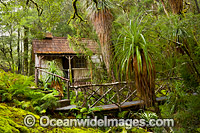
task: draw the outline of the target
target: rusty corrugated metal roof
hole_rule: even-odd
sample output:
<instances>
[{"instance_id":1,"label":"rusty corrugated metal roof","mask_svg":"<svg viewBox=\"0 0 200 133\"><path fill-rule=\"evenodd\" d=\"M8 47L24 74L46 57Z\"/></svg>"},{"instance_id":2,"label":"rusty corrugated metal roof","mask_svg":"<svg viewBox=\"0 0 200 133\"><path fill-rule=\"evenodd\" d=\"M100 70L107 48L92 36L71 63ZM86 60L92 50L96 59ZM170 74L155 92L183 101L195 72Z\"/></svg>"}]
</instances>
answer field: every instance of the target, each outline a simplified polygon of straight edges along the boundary
<instances>
[{"instance_id":1,"label":"rusty corrugated metal roof","mask_svg":"<svg viewBox=\"0 0 200 133\"><path fill-rule=\"evenodd\" d=\"M36 39L32 41L33 47L33 52L36 53L53 54L74 54L78 52L76 50L76 52L69 46L69 42L66 37L53 37L53 39L48 39L38 40ZM86 44L86 48L89 48L93 53L97 53L98 49L98 44L94 41L89 39L83 38L81 39L81 43ZM84 53L81 51L79 52L77 53Z\"/></svg>"}]
</instances>

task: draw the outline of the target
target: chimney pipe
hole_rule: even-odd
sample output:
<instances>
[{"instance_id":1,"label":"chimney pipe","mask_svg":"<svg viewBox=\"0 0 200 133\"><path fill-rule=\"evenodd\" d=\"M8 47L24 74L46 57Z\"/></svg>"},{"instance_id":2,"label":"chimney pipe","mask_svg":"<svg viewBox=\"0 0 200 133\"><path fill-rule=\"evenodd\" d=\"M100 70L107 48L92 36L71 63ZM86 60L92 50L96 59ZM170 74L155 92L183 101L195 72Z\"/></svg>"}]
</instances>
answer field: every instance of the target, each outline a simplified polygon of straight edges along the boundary
<instances>
[{"instance_id":1,"label":"chimney pipe","mask_svg":"<svg viewBox=\"0 0 200 133\"><path fill-rule=\"evenodd\" d=\"M48 39L52 39L53 37L52 33L46 33L46 34L45 38Z\"/></svg>"}]
</instances>

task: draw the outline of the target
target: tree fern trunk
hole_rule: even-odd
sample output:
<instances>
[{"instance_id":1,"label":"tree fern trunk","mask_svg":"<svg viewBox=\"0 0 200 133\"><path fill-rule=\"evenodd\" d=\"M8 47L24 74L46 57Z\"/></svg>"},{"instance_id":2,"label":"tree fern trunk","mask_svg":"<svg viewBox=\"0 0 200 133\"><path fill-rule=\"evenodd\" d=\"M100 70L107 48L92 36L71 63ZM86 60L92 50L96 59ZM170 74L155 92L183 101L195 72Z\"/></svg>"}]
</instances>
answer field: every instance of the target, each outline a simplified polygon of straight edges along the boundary
<instances>
[{"instance_id":1,"label":"tree fern trunk","mask_svg":"<svg viewBox=\"0 0 200 133\"><path fill-rule=\"evenodd\" d=\"M109 75L112 75L111 69L110 67L112 59L112 44L110 40L111 40L111 28L113 17L110 11L111 10L105 9L98 10L92 17L92 21L94 26L100 42L101 47L101 51L106 68Z\"/></svg>"},{"instance_id":2,"label":"tree fern trunk","mask_svg":"<svg viewBox=\"0 0 200 133\"><path fill-rule=\"evenodd\" d=\"M175 14L180 14L183 8L183 0L169 0L169 3L172 9L172 12Z\"/></svg>"}]
</instances>

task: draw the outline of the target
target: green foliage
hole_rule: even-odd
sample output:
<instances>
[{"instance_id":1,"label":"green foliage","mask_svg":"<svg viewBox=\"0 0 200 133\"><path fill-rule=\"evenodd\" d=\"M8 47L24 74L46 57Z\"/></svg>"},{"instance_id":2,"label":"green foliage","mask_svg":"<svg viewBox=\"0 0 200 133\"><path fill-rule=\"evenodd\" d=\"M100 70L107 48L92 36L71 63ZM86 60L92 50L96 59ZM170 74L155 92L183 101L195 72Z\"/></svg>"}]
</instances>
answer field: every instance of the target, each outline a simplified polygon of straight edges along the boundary
<instances>
[{"instance_id":1,"label":"green foliage","mask_svg":"<svg viewBox=\"0 0 200 133\"><path fill-rule=\"evenodd\" d=\"M23 65L22 60L25 56L22 52L24 49L24 45L23 40L27 37L29 42L28 46L31 50L32 45L31 41L34 37L40 39L44 38L46 32L52 32L54 36L63 36L67 37L68 34L75 34L75 30L71 26L66 24L68 19L70 16L72 8L70 2L63 0L40 1L18 0L9 0L11 1L1 2L0 5L0 26L1 30L0 45L0 57L1 57L0 61L1 67L10 69L12 72L17 71L22 74ZM30 62L30 74L33 74L32 63L31 65L32 57L31 51L28 50L28 55L26 55ZM24 27L29 28L28 33L25 37L24 31Z\"/></svg>"},{"instance_id":2,"label":"green foliage","mask_svg":"<svg viewBox=\"0 0 200 133\"><path fill-rule=\"evenodd\" d=\"M9 107L9 106L3 103L0 103L0 132L4 132L8 133L12 132L19 133L23 132L24 133L28 133L32 132L37 133L45 132L52 133L56 133L54 132L61 133L66 132L66 133L70 132L71 133L75 133L79 132L84 133L88 133L101 132L100 130L91 128L85 128L67 127L53 127L55 128L50 127L44 128L39 125L39 121L40 117L37 115L27 111L17 108L13 107ZM23 120L26 115L30 114L36 117L36 124L32 128L28 128L24 125Z\"/></svg>"},{"instance_id":3,"label":"green foliage","mask_svg":"<svg viewBox=\"0 0 200 133\"><path fill-rule=\"evenodd\" d=\"M13 132L20 133L21 132L28 133L28 129L27 128L17 124L13 121L2 117L1 115L0 117L1 121L0 122L0 132Z\"/></svg>"},{"instance_id":4,"label":"green foliage","mask_svg":"<svg viewBox=\"0 0 200 133\"><path fill-rule=\"evenodd\" d=\"M147 123L148 122L149 122L150 119L158 119L158 115L157 117L156 113L151 112L147 111L142 113L137 113L135 114L141 118L141 119L145 119Z\"/></svg>"},{"instance_id":5,"label":"green foliage","mask_svg":"<svg viewBox=\"0 0 200 133\"><path fill-rule=\"evenodd\" d=\"M197 26L199 22L199 15L195 15L188 13L185 18L180 18L180 16L172 15L168 18L160 15L158 18L151 17L151 15L147 15L148 20L147 27L148 32L144 35L146 39L151 41L154 49L152 49L153 57L156 62L155 63L158 73L159 71L159 76L167 77L174 76L180 76L184 79L186 84L189 87L197 87L199 80L198 82L199 75L198 77L199 67L199 58L198 53L200 37L199 34L199 26Z\"/></svg>"},{"instance_id":6,"label":"green foliage","mask_svg":"<svg viewBox=\"0 0 200 133\"><path fill-rule=\"evenodd\" d=\"M71 91L70 94L70 99L71 97L70 101L71 99L70 103L73 105L74 104L78 106L81 106L83 104L84 96L83 92L79 91L77 91L77 95L76 94L76 92L75 91ZM75 97L78 96L78 100L77 102L77 97Z\"/></svg>"},{"instance_id":7,"label":"green foliage","mask_svg":"<svg viewBox=\"0 0 200 133\"><path fill-rule=\"evenodd\" d=\"M33 82L33 78L31 77L24 76L19 74L15 74L10 72L6 72L2 70L0 70L1 71L0 76L0 86L1 102L9 102L14 103L14 106L20 107L24 109L29 109L27 110L35 111L39 113L43 113L48 109L54 109L57 104L57 100L53 95L52 93L45 95L45 94L41 92L37 92L37 90L30 89L35 85Z\"/></svg>"},{"instance_id":8,"label":"green foliage","mask_svg":"<svg viewBox=\"0 0 200 133\"><path fill-rule=\"evenodd\" d=\"M125 116L128 112L129 111L124 111L120 113L119 112L118 117L123 118L125 118Z\"/></svg>"},{"instance_id":9,"label":"green foliage","mask_svg":"<svg viewBox=\"0 0 200 133\"><path fill-rule=\"evenodd\" d=\"M123 28L122 29L115 44L115 64L119 64L121 72L122 73L124 73L130 77L133 76L131 71L133 58L136 56L137 60L138 70L138 72L142 72L142 66L143 68L142 59L142 50L144 53L145 59L147 63L147 69L149 65L150 66L152 67L150 57L147 50L147 45L148 45L142 33L142 32L144 29L144 25L140 24L143 20L143 18L141 18L141 15L134 20L135 21L129 20L129 25L126 26L118 25Z\"/></svg>"},{"instance_id":10,"label":"green foliage","mask_svg":"<svg viewBox=\"0 0 200 133\"><path fill-rule=\"evenodd\" d=\"M89 108L82 107L84 108L74 108L70 109L70 112L68 113L70 113L76 117L78 119L82 119L80 118L85 119L88 117L86 116L92 116L90 115L94 116L94 111L101 111L101 108L97 107Z\"/></svg>"},{"instance_id":11,"label":"green foliage","mask_svg":"<svg viewBox=\"0 0 200 133\"><path fill-rule=\"evenodd\" d=\"M117 78L121 76L124 80L126 75L130 76L134 73L128 71L132 63L129 59L136 54L138 67L141 72L142 68L140 48L145 52L145 59L151 64L148 58L149 53L155 62L157 73L157 78L169 84L168 88L172 91L168 96L168 100L162 108L162 115L167 118L174 117L178 124L173 130L181 129L179 132L196 132L199 128L199 98L200 46L200 14L192 14L196 11L194 1L191 1L191 5L190 12L186 13L182 16L169 14L169 17L165 17L161 1L144 0L142 1L120 0L111 0L109 1L98 1L97 9L112 5L112 13L114 17L112 40L114 46L116 57L114 62L115 74ZM68 38L75 42L75 48L85 50L85 54L91 56L91 52L87 52L81 44L80 46L77 40L85 37L97 40L97 36L92 29L91 23L79 23L78 19L74 19L69 25L66 24L70 16L73 11L72 2L62 0L40 1L36 0L38 7L30 0L28 4L24 1L16 1L10 0L0 4L0 25L2 34L0 38L0 67L5 67L14 71L18 69L18 63L17 59L23 60L23 45L22 41L26 37L22 35L24 26L30 29L28 36L29 40L33 38L43 38L45 32L53 32L55 36L66 36L70 35ZM46 95L40 92L35 91L29 88L34 85L32 77L28 77L11 73L6 73L0 69L0 100L4 102L13 102L15 107L20 107L24 109L33 110L41 113L45 113L47 108L54 108L56 99L52 95L56 93L55 88L53 94ZM104 69L97 69L99 66L92 65L93 73L93 81L102 83L109 81ZM0 116L0 118L3 122L9 129L2 130L1 128L0 132L4 132L8 131L19 132L23 130L21 127L18 127L9 120ZM85 20L86 14L83 7L82 1L77 0L77 7L80 14ZM95 7L95 0L91 1L85 0L86 6L92 9ZM135 116L129 112L123 112L118 116L123 118ZM49 71L58 75L62 75L55 66L51 66ZM142 113L140 115L147 119L153 116L151 113ZM88 109L83 108L77 115L81 114L81 118L85 113L89 113ZM83 103L83 95L80 91L78 106ZM16 52L18 41L22 44L20 47L20 56ZM51 75L47 81L60 80ZM72 103L75 103L75 94L71 93ZM44 129L33 129L32 132L47 131ZM164 1L167 11L170 8L168 2ZM173 78L180 79L184 82L174 82ZM120 131L117 129L112 128L110 132ZM52 132L57 131L63 132L59 129L53 129ZM198 95L193 96L192 92L197 92ZM123 132L127 131L124 129L119 129ZM16 34L19 29L20 35ZM72 132L69 128L66 131ZM42 9L42 14L38 15ZM29 61L31 56L29 51ZM136 132L135 127L132 132ZM14 130L11 126L16 127ZM50 85L47 82L46 86ZM165 81L162 79L168 79ZM37 10L39 7L40 11ZM92 6L89 2L93 4Z\"/></svg>"},{"instance_id":12,"label":"green foliage","mask_svg":"<svg viewBox=\"0 0 200 133\"><path fill-rule=\"evenodd\" d=\"M195 87L196 89L199 85L198 79L197 78L195 74L190 71L191 69L192 68L187 65L189 64L185 64L181 67L183 68L180 68L181 77L183 78L184 82L184 84L189 88L185 91L190 92L188 91L194 92L196 91Z\"/></svg>"},{"instance_id":13,"label":"green foliage","mask_svg":"<svg viewBox=\"0 0 200 133\"><path fill-rule=\"evenodd\" d=\"M176 86L176 87L174 91L170 93L167 102L162 106L161 107L163 116L166 118L174 118L177 127L181 127L184 132L197 132L198 129L200 125L200 117L199 119L200 113L199 109L200 107L200 98L199 94L195 94L195 95L187 93L186 94L185 88L182 83L178 83L177 81ZM175 128L174 130L176 131L177 129ZM199 86L197 89L198 89L199 92Z\"/></svg>"},{"instance_id":14,"label":"green foliage","mask_svg":"<svg viewBox=\"0 0 200 133\"><path fill-rule=\"evenodd\" d=\"M33 100L33 105L35 106L34 108L37 112L43 114L41 113L46 113L47 108L48 110L52 110L55 109L56 105L57 107L57 97L56 99L52 93L49 94L43 95L44 96L39 98L41 99L33 99L32 102Z\"/></svg>"},{"instance_id":15,"label":"green foliage","mask_svg":"<svg viewBox=\"0 0 200 133\"><path fill-rule=\"evenodd\" d=\"M135 127L134 127L129 130L124 127L109 127L111 128L107 130L106 133L111 133L109 132L116 133L114 132L121 133L126 133L130 132L137 133L148 133L145 129L138 127L139 128Z\"/></svg>"},{"instance_id":16,"label":"green foliage","mask_svg":"<svg viewBox=\"0 0 200 133\"><path fill-rule=\"evenodd\" d=\"M47 63L49 67L49 69L47 71L54 74L64 77L64 75L62 71L61 69L60 71L60 67L59 69L58 65L55 60L51 61L47 61L49 62ZM49 83L53 82L57 82L61 83L61 79L55 76L48 74L47 74L45 82L48 83L46 82L51 82Z\"/></svg>"},{"instance_id":17,"label":"green foliage","mask_svg":"<svg viewBox=\"0 0 200 133\"><path fill-rule=\"evenodd\" d=\"M0 70L0 93L2 96L2 101L10 101L14 99L22 99L29 98L29 97L31 94L32 93L30 87L34 85L33 81L33 77L29 77L21 75L15 74L14 74L10 72L7 73L2 70Z\"/></svg>"}]
</instances>

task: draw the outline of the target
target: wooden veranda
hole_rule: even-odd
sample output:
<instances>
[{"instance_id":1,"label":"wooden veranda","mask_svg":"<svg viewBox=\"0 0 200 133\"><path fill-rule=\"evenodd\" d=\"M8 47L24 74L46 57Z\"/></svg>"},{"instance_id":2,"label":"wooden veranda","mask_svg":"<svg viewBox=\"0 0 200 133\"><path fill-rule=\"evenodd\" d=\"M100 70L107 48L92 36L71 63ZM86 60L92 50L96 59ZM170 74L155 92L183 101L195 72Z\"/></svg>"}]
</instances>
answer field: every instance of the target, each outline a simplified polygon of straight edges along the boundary
<instances>
[{"instance_id":1,"label":"wooden veranda","mask_svg":"<svg viewBox=\"0 0 200 133\"><path fill-rule=\"evenodd\" d=\"M69 81L69 79L64 78L58 75L53 74L41 69L37 68L40 71L42 71L55 76L61 79L66 82L67 90L66 88L67 99L63 100L60 101L67 102L67 104L62 104L65 106L59 106L59 108L56 108L56 111L68 111L73 108L85 107L88 108L97 108L102 111L105 110L120 110L127 108L134 107L132 108L136 107L138 108L145 103L137 96L137 90L133 87L134 82L117 82L113 83L95 84L91 84L74 86L70 86ZM166 85L161 85L161 86L157 88L155 92L158 97L155 99L159 102L166 100L166 96L170 90L166 89Z\"/></svg>"},{"instance_id":2,"label":"wooden veranda","mask_svg":"<svg viewBox=\"0 0 200 133\"><path fill-rule=\"evenodd\" d=\"M122 82L115 82L115 83L95 84L84 85L74 86L69 86L71 94L69 100L70 100L75 97L75 101L74 105L71 105L55 109L58 111L67 111L73 108L83 107L90 108L97 108L97 111L115 110L119 110L120 111L126 108L130 108L132 107L136 109L139 109L144 103L137 95L137 90L135 89L131 89L131 84L133 84L133 81L132 83ZM161 102L167 99L166 98L167 93L163 94L162 91L165 87L166 86L162 86L158 88L157 89L155 93L160 96L156 98L157 102ZM75 91L74 96L73 94Z\"/></svg>"}]
</instances>

